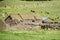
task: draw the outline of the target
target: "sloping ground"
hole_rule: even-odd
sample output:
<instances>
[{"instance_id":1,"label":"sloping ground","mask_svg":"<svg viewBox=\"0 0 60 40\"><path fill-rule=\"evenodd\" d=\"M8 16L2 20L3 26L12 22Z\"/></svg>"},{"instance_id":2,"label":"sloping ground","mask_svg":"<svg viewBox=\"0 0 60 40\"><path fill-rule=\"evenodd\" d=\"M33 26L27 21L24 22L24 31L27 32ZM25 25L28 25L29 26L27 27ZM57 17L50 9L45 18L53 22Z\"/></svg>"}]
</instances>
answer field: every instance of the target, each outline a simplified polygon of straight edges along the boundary
<instances>
[{"instance_id":1,"label":"sloping ground","mask_svg":"<svg viewBox=\"0 0 60 40\"><path fill-rule=\"evenodd\" d=\"M46 31L48 30L43 31L45 30L34 30L30 31L0 31L0 40L60 40L60 31L56 30L54 31L55 30Z\"/></svg>"},{"instance_id":2,"label":"sloping ground","mask_svg":"<svg viewBox=\"0 0 60 40\"><path fill-rule=\"evenodd\" d=\"M31 10L33 10L40 15L54 19L58 17L60 17L60 1L52 1L48 2L50 1L45 2L47 1L42 2L36 1L38 2L34 1L36 2L23 1L21 1L15 0L17 1L11 0L13 1L9 0L5 0L4 2L7 4L6 7L7 8L1 7L0 8L0 9L4 9L2 11L4 10L6 13L4 14L11 14L22 13L26 14L24 13L31 13ZM60 20L56 20L54 21L58 21ZM48 11L49 14L47 14ZM1 13L2 13L2 12L1 11ZM53 16L52 17L52 15L53 15Z\"/></svg>"}]
</instances>

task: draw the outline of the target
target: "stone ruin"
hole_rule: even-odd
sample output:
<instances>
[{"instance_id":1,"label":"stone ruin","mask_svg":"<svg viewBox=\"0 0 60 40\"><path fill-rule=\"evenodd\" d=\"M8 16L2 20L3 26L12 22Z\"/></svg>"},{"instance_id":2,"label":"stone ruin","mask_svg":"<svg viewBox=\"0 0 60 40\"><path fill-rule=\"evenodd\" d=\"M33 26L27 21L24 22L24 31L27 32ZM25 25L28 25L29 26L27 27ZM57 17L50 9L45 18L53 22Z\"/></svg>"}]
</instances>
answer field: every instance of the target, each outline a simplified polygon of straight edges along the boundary
<instances>
[{"instance_id":1,"label":"stone ruin","mask_svg":"<svg viewBox=\"0 0 60 40\"><path fill-rule=\"evenodd\" d=\"M31 30L36 29L40 29L41 26L38 25L42 23L41 18L38 14L12 14L14 15L9 15L5 20L6 25L8 25L6 29L15 30L19 30L17 29L22 30Z\"/></svg>"},{"instance_id":2,"label":"stone ruin","mask_svg":"<svg viewBox=\"0 0 60 40\"><path fill-rule=\"evenodd\" d=\"M7 16L7 18L5 20L5 21L0 20L0 30L28 30L41 29L53 30L57 29L60 30L60 23L58 22L54 22L50 19L49 18L45 19L47 18L42 18L40 15L36 14L14 14Z\"/></svg>"}]
</instances>

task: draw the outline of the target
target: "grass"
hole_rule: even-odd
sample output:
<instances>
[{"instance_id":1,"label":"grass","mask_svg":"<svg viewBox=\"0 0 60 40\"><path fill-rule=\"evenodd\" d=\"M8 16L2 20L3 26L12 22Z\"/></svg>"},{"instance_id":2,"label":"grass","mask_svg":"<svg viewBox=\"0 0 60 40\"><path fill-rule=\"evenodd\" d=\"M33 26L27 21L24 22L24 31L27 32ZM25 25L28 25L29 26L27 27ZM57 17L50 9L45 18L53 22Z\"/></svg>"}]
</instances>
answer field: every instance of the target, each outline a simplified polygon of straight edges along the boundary
<instances>
[{"instance_id":1,"label":"grass","mask_svg":"<svg viewBox=\"0 0 60 40\"><path fill-rule=\"evenodd\" d=\"M7 7L6 8L2 7L0 7L0 17L1 15L0 19L4 19L4 17L2 15L3 12L6 12L5 16L6 16L8 15L6 14L10 14L23 13L31 13L30 9L31 10L35 10L36 12L37 13L43 17L48 17L52 19L54 19L58 17L60 17L60 1L52 1L48 2L50 1L45 2L47 1L41 2L43 1L36 1L38 2L34 1L29 1L31 2L27 1L23 1L15 0L16 1L12 0L4 0L4 1L7 5ZM46 14L46 11L50 13L48 14ZM60 21L60 20L54 20L56 21ZM42 12L42 13L41 14L41 12ZM7 17L5 17L5 18L6 18Z\"/></svg>"},{"instance_id":2,"label":"grass","mask_svg":"<svg viewBox=\"0 0 60 40\"><path fill-rule=\"evenodd\" d=\"M36 2L23 1L19 1L15 0L15 3L14 0L13 1L9 0L8 0L3 1L7 4L7 7L6 8L2 7L0 7L0 19L4 19L3 20L7 17L8 14L23 13L31 13L30 10L35 10L36 12L37 13L43 17L46 17L44 16L54 19L57 17L60 17L60 1L52 1L48 2L50 1L45 2L47 1L42 2L41 0L41 2L37 1L38 2L34 1ZM60 30L36 30L26 31L27 30L20 31L22 30L18 31L6 31L8 30L4 31L3 30L1 31L0 29L0 40L60 40ZM5 12L6 12L5 15L5 17L4 17L1 15ZM49 12L49 15L45 13L47 12L45 11ZM60 20L56 20L56 21L60 21ZM42 10L42 14L41 12ZM13 5L14 5L14 6L13 7ZM16 8L16 6L17 6L17 7Z\"/></svg>"},{"instance_id":3,"label":"grass","mask_svg":"<svg viewBox=\"0 0 60 40\"><path fill-rule=\"evenodd\" d=\"M32 30L34 31L30 30L32 31L0 31L0 40L60 40L60 30L55 30L57 31L51 30Z\"/></svg>"},{"instance_id":4,"label":"grass","mask_svg":"<svg viewBox=\"0 0 60 40\"><path fill-rule=\"evenodd\" d=\"M36 12L37 13L43 17L48 17L54 19L57 17L60 17L60 1L52 1L48 2L50 1L45 2L47 1L42 2L41 0L41 2L37 1L38 2L34 1L36 2L23 1L21 1L17 0L19 1L15 0L16 1L12 0L4 0L4 3L8 4L7 5L6 9L3 5L3 7L0 7L0 19L4 20L7 16L9 14L22 13L31 13L30 10L35 10ZM1 31L0 29L0 40L60 40L60 30L35 30L27 31L25 30L21 31L22 30L18 31L6 31L8 30L4 31L3 30ZM1 15L5 12L6 12L5 15L5 17L4 17ZM46 14L46 11L50 13L48 14ZM54 20L56 21L60 21L60 20ZM17 7L16 8L16 6L17 6ZM41 14L41 12L42 12L42 13Z\"/></svg>"}]
</instances>

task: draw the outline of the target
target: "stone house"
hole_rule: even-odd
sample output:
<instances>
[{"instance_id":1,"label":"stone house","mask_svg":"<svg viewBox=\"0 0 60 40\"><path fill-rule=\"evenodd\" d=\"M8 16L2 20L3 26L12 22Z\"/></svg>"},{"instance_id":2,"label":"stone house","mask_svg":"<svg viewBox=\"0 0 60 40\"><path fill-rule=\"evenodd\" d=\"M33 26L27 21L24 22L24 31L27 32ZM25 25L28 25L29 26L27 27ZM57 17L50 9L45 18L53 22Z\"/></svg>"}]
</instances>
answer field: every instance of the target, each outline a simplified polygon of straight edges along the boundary
<instances>
[{"instance_id":1,"label":"stone house","mask_svg":"<svg viewBox=\"0 0 60 40\"><path fill-rule=\"evenodd\" d=\"M11 27L16 26L13 28L17 29L25 29L23 30L27 29L25 30L29 29L27 30L32 29L38 29L36 28L41 29L41 26L38 25L42 23L41 16L37 14L32 13L34 14L32 14L17 14L9 15L5 20L5 22L9 25L11 26L9 27L13 26ZM22 27L23 27L24 28L22 28Z\"/></svg>"}]
</instances>

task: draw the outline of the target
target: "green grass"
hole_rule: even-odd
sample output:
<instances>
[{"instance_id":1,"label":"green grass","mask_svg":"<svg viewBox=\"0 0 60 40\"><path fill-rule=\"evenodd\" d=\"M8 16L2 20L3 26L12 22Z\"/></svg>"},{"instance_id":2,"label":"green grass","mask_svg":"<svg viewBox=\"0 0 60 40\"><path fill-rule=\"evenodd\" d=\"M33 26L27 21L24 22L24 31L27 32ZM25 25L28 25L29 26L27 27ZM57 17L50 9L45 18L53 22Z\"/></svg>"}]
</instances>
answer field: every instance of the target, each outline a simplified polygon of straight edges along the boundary
<instances>
[{"instance_id":1,"label":"green grass","mask_svg":"<svg viewBox=\"0 0 60 40\"><path fill-rule=\"evenodd\" d=\"M29 31L0 31L0 40L60 40L60 30L54 30L56 31L52 30L33 30Z\"/></svg>"},{"instance_id":2,"label":"green grass","mask_svg":"<svg viewBox=\"0 0 60 40\"><path fill-rule=\"evenodd\" d=\"M32 13L30 11L31 9L36 11L36 13L37 13L43 17L44 16L54 19L59 16L60 18L60 1L50 1L50 2L48 1L46 2L47 1L43 2L36 1L38 2L34 1L36 2L23 1L19 1L15 0L15 3L14 0L13 1L9 0L8 0L3 1L7 4L7 7L6 8L2 7L0 7L0 19L4 20L6 18L8 14L12 14L21 13ZM24 30L26 31L0 31L0 40L60 40L60 30L54 30L56 31L52 30L34 30L28 31ZM4 17L3 18L2 13L6 12L5 15L6 17ZM50 13L49 15L44 12L46 11ZM17 9L15 6L15 5L18 7ZM60 21L60 20L54 20L56 21ZM13 4L14 6L15 7L12 6ZM42 10L42 14L41 12Z\"/></svg>"},{"instance_id":3,"label":"green grass","mask_svg":"<svg viewBox=\"0 0 60 40\"><path fill-rule=\"evenodd\" d=\"M28 2L30 1L25 1L13 0L4 0L4 3L8 4L7 5L7 7L6 8L2 7L0 7L0 13L1 11L0 16L2 14L3 10L6 12L8 13L6 14L11 14L22 13L31 13L30 10L35 10L36 12L37 13L43 17L48 17L52 19L54 19L58 17L60 17L60 1L46 1L48 2L44 1L45 2L39 1L32 1ZM49 12L49 14L45 14L47 13L45 11ZM56 21L60 21L60 20L54 20ZM1 19L2 18L3 20L3 17L0 18ZM42 10L42 14L41 12ZM16 6L17 6L17 7L16 8ZM8 15L6 15L6 16L7 16Z\"/></svg>"}]
</instances>

